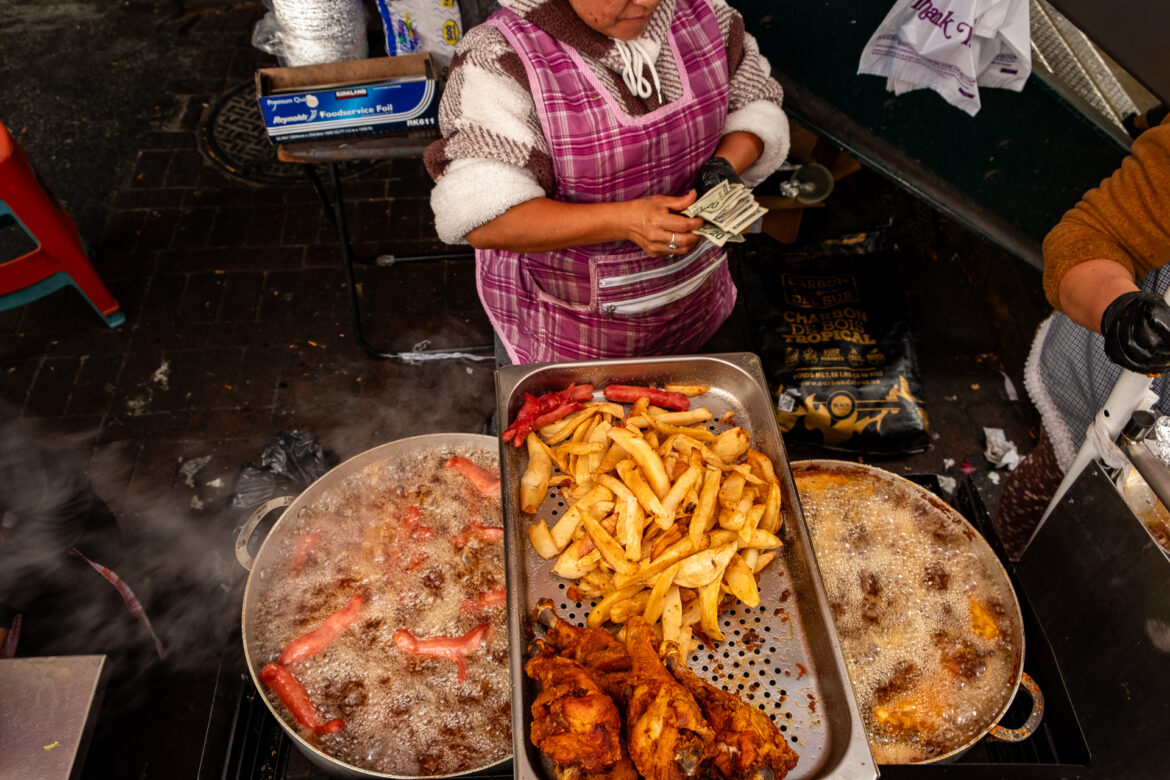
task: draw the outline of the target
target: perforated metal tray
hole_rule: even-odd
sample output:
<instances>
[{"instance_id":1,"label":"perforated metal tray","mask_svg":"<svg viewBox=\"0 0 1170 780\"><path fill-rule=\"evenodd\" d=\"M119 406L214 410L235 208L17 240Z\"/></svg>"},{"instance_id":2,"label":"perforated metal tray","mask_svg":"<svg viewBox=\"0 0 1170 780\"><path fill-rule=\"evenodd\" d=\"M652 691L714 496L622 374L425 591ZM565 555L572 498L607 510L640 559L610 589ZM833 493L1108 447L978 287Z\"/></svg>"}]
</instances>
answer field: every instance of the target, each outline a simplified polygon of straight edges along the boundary
<instances>
[{"instance_id":1,"label":"perforated metal tray","mask_svg":"<svg viewBox=\"0 0 1170 780\"><path fill-rule=\"evenodd\" d=\"M758 357L747 352L712 355L502 367L496 374L497 405L500 421L512 420L527 393L537 395L566 388L571 383L594 385L597 395L608 384L704 383L712 389L692 402L707 407L717 420L728 410L752 436L753 447L770 456L777 465L782 484L783 524L779 534L785 546L760 576L761 606L753 609L740 604L720 616L726 640L713 649L700 644L687 659L692 670L715 685L738 694L773 718L801 758L790 779L833 777L854 780L878 777L834 631L814 552L796 498L796 492ZM532 607L540 598L552 598L561 616L582 625L593 604L568 601L568 583L550 572L553 561L544 561L531 548L527 536L530 519L518 511L519 482L526 463L526 448L501 443L510 643L515 776L524 780L547 780L539 752L530 742L531 705L539 690L523 671L532 635L530 620ZM552 490L536 516L552 524L565 507ZM716 433L728 426L713 423Z\"/></svg>"}]
</instances>

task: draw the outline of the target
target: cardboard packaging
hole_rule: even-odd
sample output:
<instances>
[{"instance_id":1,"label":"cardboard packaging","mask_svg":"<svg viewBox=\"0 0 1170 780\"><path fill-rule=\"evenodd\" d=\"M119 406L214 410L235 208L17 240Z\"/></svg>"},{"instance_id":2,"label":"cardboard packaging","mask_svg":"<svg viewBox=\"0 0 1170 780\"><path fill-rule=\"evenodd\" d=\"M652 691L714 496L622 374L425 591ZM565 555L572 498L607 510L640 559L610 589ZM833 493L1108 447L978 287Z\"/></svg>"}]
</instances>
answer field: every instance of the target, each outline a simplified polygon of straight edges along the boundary
<instances>
[{"instance_id":1,"label":"cardboard packaging","mask_svg":"<svg viewBox=\"0 0 1170 780\"><path fill-rule=\"evenodd\" d=\"M428 53L305 66L259 69L255 76L258 101L270 139L277 143L396 131L437 126L439 91L434 63Z\"/></svg>"}]
</instances>

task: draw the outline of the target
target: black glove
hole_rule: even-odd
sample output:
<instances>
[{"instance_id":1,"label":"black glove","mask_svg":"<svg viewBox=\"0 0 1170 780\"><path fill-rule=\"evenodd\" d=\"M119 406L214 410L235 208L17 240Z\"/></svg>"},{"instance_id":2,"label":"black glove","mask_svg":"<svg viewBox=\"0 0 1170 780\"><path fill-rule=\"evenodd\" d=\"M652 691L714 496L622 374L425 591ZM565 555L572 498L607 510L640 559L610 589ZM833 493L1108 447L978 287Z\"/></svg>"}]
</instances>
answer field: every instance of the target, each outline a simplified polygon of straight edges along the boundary
<instances>
[{"instance_id":1,"label":"black glove","mask_svg":"<svg viewBox=\"0 0 1170 780\"><path fill-rule=\"evenodd\" d=\"M716 156L711 158L701 166L696 179L695 186L700 197L724 180L732 184L742 184L742 181L729 161L721 157Z\"/></svg>"},{"instance_id":2,"label":"black glove","mask_svg":"<svg viewBox=\"0 0 1170 780\"><path fill-rule=\"evenodd\" d=\"M1105 341L1105 351L1113 362L1125 368L1139 373L1158 374L1170 370L1170 308L1159 295L1135 291L1119 295L1106 309L1101 320L1101 331Z\"/></svg>"}]
</instances>

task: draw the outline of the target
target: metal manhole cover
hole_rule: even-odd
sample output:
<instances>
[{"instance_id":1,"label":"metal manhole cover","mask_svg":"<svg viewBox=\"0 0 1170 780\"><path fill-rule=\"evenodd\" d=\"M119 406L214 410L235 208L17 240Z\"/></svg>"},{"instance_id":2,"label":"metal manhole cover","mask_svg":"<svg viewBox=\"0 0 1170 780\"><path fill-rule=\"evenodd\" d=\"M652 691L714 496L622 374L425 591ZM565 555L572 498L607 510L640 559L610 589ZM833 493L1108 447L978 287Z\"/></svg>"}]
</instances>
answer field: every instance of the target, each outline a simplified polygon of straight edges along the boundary
<instances>
[{"instance_id":1,"label":"metal manhole cover","mask_svg":"<svg viewBox=\"0 0 1170 780\"><path fill-rule=\"evenodd\" d=\"M277 159L275 146L270 142L256 99L254 83L248 81L231 88L220 96L204 116L197 134L200 152L208 162L232 177L256 184L287 184L303 182L308 179L301 165L282 162ZM343 177L353 176L378 166L382 161L344 162L338 166Z\"/></svg>"}]
</instances>

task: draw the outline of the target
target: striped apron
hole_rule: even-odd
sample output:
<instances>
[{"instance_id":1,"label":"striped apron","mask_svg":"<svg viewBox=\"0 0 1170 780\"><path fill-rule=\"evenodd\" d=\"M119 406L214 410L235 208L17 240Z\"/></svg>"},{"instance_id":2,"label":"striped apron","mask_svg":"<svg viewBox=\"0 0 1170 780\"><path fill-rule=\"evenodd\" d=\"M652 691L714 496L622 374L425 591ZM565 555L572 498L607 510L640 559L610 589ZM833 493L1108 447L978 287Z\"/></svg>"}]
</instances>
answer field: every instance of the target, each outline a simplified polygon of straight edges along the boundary
<instances>
[{"instance_id":1,"label":"striped apron","mask_svg":"<svg viewBox=\"0 0 1170 780\"><path fill-rule=\"evenodd\" d=\"M733 310L736 294L723 251L705 240L687 255L651 258L630 240L531 254L492 250L476 251L477 288L486 312L513 363L645 356L692 352L709 339ZM640 117L629 117L577 52L509 10L500 10L486 21L501 31L523 62L555 169L557 200L572 203L620 202L657 194L678 196L689 190L701 165L712 156L722 136L728 109L729 81L725 48L714 13L704 0L678 0L667 41L683 85L683 97Z\"/></svg>"}]
</instances>

